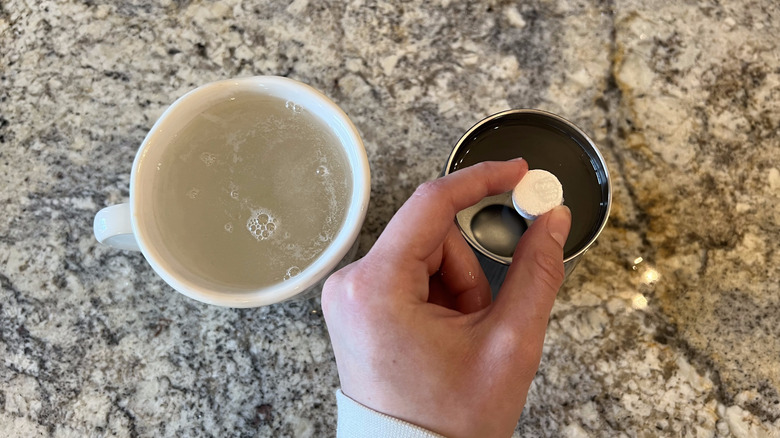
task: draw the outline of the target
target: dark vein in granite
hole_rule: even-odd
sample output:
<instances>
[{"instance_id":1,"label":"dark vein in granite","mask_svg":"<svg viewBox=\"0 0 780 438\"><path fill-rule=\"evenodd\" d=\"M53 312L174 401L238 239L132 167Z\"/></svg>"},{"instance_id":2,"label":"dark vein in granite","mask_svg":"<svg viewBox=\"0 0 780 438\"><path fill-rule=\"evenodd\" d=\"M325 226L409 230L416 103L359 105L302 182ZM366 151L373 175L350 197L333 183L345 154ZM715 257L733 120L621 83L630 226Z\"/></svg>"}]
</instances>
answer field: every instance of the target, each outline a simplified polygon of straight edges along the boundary
<instances>
[{"instance_id":1,"label":"dark vein in granite","mask_svg":"<svg viewBox=\"0 0 780 438\"><path fill-rule=\"evenodd\" d=\"M632 203L632 210L637 214L629 223L610 217L611 226L637 232L641 236L642 246L640 250L645 260L653 264L657 256L655 246L649 241L647 232L651 217L639 202L640 196L634 189L634 185L629 179L622 147L618 145L617 141L626 139L628 132L635 131L635 125L631 120L631 116L623 111L626 105L631 105L625 99L616 78L617 62L620 56L617 39L617 28L614 21L614 14L610 13L612 24L610 35L610 65L603 97L595 103L604 110L607 123L606 148L611 151L618 166L617 170L626 182L624 186L628 193L628 198ZM694 346L687 341L669 315L661 311L647 312L646 317L656 329L653 339L660 343L674 348L681 352L700 373L709 377L715 385L713 395L721 404L728 405L733 404L735 394L721 377L718 364L713 361L706 350ZM701 272L706 271L708 254L711 249L733 247L737 240L737 233L725 232L706 235L726 240L710 242L704 249ZM656 41L655 53L665 53L660 61L667 66L671 64L669 57L675 56L675 48L679 41L674 34L668 39ZM746 403L744 408L755 415L773 422L780 417L757 403ZM775 400L776 405L779 397L777 389L766 382L759 385L758 390L769 401ZM738 77L753 81L760 80L761 75L751 74L748 67L744 65ZM672 70L669 74L669 81L674 80L676 71ZM608 11L614 11L614 2L609 2ZM620 424L611 424L614 430L621 430ZM644 294L650 297L655 296L651 289ZM706 123L701 137L707 137ZM751 123L751 136L755 130L755 125ZM755 314L755 311L747 311L743 314ZM714 89L721 93L722 86ZM734 223L731 219L723 223ZM747 92L743 98L747 100ZM723 161L730 161L731 157ZM739 85L745 89L750 88Z\"/></svg>"},{"instance_id":2,"label":"dark vein in granite","mask_svg":"<svg viewBox=\"0 0 780 438\"><path fill-rule=\"evenodd\" d=\"M609 1L607 9L610 15L611 22L609 46L609 69L606 75L606 86L602 97L596 104L604 110L607 127L607 134L605 140L605 147L610 150L618 166L617 171L625 182L624 186L628 193L628 198L631 203L631 211L636 212L636 217L629 221L623 221L618 218L610 217L611 225L624 229L635 231L640 235L643 244L642 253L654 259L653 248L648 239L647 233L649 218L646 212L638 203L638 196L628 176L626 169L623 147L616 142L627 137L626 131L634 128L630 116L624 113L623 108L625 104L622 91L618 84L616 76L617 62L619 55L614 13L614 1ZM617 188L613 186L613 198Z\"/></svg>"}]
</instances>

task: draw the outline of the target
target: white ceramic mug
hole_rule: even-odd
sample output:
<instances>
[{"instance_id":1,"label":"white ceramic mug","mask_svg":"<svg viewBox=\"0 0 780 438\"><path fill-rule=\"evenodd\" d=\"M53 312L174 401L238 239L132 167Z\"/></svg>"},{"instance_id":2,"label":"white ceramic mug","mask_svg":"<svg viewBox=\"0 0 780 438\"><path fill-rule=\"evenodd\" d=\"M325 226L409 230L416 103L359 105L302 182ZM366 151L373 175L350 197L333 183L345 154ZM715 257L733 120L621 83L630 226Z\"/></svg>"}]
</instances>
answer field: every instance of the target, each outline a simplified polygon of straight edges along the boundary
<instances>
[{"instance_id":1,"label":"white ceramic mug","mask_svg":"<svg viewBox=\"0 0 780 438\"><path fill-rule=\"evenodd\" d=\"M299 295L317 286L341 263L353 257L358 235L365 217L370 195L370 174L368 161L362 141L357 130L344 112L323 94L308 85L282 77L258 76L246 78L219 81L202 86L177 99L160 117L144 140L135 157L130 178L130 202L105 208L96 215L94 222L94 232L98 241L119 249L141 251L156 273L178 292L202 302L229 307L257 307L282 301ZM161 156L176 134L195 116L238 92L249 92L272 96L295 102L327 125L340 141L346 153L352 177L352 194L343 224L331 243L316 260L299 274L288 280L250 291L217 289L192 274L176 268L176 263L161 256L161 242L155 241L150 232L154 219L140 212L148 212L154 188L152 175Z\"/></svg>"}]
</instances>

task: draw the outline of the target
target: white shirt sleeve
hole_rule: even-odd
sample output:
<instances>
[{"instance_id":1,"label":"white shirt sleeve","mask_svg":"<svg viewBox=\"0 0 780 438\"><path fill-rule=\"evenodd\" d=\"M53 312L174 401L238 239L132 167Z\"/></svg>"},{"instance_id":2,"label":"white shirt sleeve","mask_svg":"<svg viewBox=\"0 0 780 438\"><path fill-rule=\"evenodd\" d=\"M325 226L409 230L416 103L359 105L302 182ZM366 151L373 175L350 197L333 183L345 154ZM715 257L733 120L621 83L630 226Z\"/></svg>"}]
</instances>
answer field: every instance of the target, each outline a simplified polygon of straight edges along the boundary
<instances>
[{"instance_id":1,"label":"white shirt sleeve","mask_svg":"<svg viewBox=\"0 0 780 438\"><path fill-rule=\"evenodd\" d=\"M338 421L337 430L337 438L444 438L443 436L429 431L420 427L371 409L355 401L344 394L341 390L337 390Z\"/></svg>"}]
</instances>

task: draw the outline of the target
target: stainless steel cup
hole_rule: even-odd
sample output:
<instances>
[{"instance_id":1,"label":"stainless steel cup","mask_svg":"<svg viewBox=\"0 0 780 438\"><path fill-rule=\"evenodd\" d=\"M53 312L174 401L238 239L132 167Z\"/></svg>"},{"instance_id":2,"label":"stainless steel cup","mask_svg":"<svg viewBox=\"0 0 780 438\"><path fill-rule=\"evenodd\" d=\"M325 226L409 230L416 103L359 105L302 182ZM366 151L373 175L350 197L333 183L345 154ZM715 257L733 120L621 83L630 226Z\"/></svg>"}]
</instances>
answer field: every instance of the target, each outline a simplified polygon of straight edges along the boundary
<instances>
[{"instance_id":1,"label":"stainless steel cup","mask_svg":"<svg viewBox=\"0 0 780 438\"><path fill-rule=\"evenodd\" d=\"M583 255L594 243L606 224L611 206L611 184L607 167L602 155L591 139L578 127L561 117L545 111L530 109L515 109L494 114L477 123L462 136L450 154L443 175L482 161L499 161L522 157L527 161L531 169L544 169L554 174L562 183L565 203L572 212L572 230L564 248L564 265L567 278ZM463 235L475 251L495 294L503 281L517 243L530 223L514 211L510 193L487 197L457 214L456 221Z\"/></svg>"}]
</instances>

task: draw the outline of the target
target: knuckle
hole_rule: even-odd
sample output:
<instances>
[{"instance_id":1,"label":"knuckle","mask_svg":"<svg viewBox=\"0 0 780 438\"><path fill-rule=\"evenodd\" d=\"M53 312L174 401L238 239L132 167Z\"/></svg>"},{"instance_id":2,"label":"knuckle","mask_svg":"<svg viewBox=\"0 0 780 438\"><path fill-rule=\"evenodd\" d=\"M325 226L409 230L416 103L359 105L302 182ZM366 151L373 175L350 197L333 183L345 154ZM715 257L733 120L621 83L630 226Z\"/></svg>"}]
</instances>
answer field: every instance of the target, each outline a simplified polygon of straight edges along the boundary
<instances>
[{"instance_id":1,"label":"knuckle","mask_svg":"<svg viewBox=\"0 0 780 438\"><path fill-rule=\"evenodd\" d=\"M536 280L542 286L554 291L558 291L564 280L564 268L562 259L554 255L547 251L538 251L534 257L534 262L536 266L535 273Z\"/></svg>"},{"instance_id":2,"label":"knuckle","mask_svg":"<svg viewBox=\"0 0 780 438\"><path fill-rule=\"evenodd\" d=\"M420 185L415 191L414 195L416 196L428 198L437 199L441 197L444 191L441 181L441 179L437 179L425 182Z\"/></svg>"},{"instance_id":3,"label":"knuckle","mask_svg":"<svg viewBox=\"0 0 780 438\"><path fill-rule=\"evenodd\" d=\"M497 163L493 161L484 161L476 164L472 166L475 170L486 171L488 171L496 167Z\"/></svg>"},{"instance_id":4,"label":"knuckle","mask_svg":"<svg viewBox=\"0 0 780 438\"><path fill-rule=\"evenodd\" d=\"M330 313L334 307L340 306L343 301L351 295L355 295L353 291L355 286L354 273L354 265L349 265L330 275L323 285L321 299L322 310L326 315Z\"/></svg>"},{"instance_id":5,"label":"knuckle","mask_svg":"<svg viewBox=\"0 0 780 438\"><path fill-rule=\"evenodd\" d=\"M485 161L476 164L472 166L476 171L490 179L491 179L504 163L499 161Z\"/></svg>"},{"instance_id":6,"label":"knuckle","mask_svg":"<svg viewBox=\"0 0 780 438\"><path fill-rule=\"evenodd\" d=\"M494 348L504 350L510 347L515 348L522 343L523 338L518 331L509 326L499 325L491 335L491 340Z\"/></svg>"},{"instance_id":7,"label":"knuckle","mask_svg":"<svg viewBox=\"0 0 780 438\"><path fill-rule=\"evenodd\" d=\"M327 279L323 285L321 299L321 304L323 312L326 316L330 314L335 302L338 298L338 292L342 274L341 275L340 271L333 274Z\"/></svg>"},{"instance_id":8,"label":"knuckle","mask_svg":"<svg viewBox=\"0 0 780 438\"><path fill-rule=\"evenodd\" d=\"M323 285L322 292L322 302L332 299L339 287L343 280L344 275L342 271L338 271L331 274L326 280Z\"/></svg>"},{"instance_id":9,"label":"knuckle","mask_svg":"<svg viewBox=\"0 0 780 438\"><path fill-rule=\"evenodd\" d=\"M368 294L361 293L368 283L369 285L372 278L366 278L365 270L357 262L332 274L326 281L323 286L322 295L322 301L323 311L337 303L341 306L363 305Z\"/></svg>"}]
</instances>

